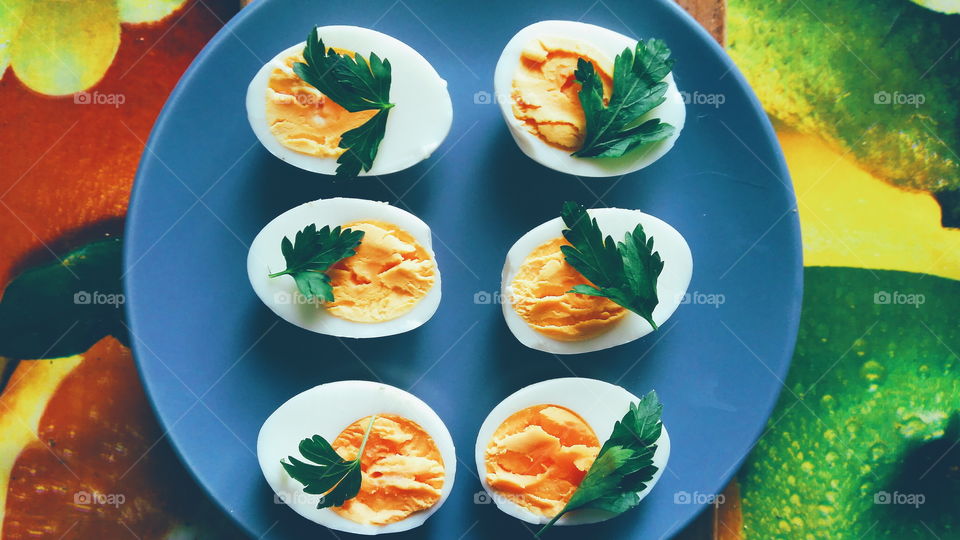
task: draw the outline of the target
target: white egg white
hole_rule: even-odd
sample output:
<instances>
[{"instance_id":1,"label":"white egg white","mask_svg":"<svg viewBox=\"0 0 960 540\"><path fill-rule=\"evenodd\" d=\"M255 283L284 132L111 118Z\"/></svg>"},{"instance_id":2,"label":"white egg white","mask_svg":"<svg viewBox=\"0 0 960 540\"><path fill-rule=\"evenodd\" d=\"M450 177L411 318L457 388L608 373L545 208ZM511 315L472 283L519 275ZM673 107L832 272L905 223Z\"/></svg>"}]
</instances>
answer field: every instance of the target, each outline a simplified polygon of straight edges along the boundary
<instances>
[{"instance_id":1,"label":"white egg white","mask_svg":"<svg viewBox=\"0 0 960 540\"><path fill-rule=\"evenodd\" d=\"M561 236L565 226L559 216L533 229L519 239L508 251L502 273L501 294L504 317L510 330L521 343L533 349L556 354L576 354L600 350L631 342L653 331L650 324L637 314L631 311L604 333L583 341L562 341L551 338L533 329L515 311L512 304L512 282L527 256L538 246ZM658 304L653 311L653 318L659 327L673 314L682 300L691 280L693 263L690 248L680 233L664 221L640 211L616 208L588 209L588 214L597 221L604 236L612 236L615 241L622 241L626 233L633 231L637 224L642 225L647 237L654 239L654 251L658 251L665 265L657 282Z\"/></svg>"},{"instance_id":2,"label":"white egg white","mask_svg":"<svg viewBox=\"0 0 960 540\"><path fill-rule=\"evenodd\" d=\"M414 215L387 203L353 198L332 198L312 201L293 208L276 217L263 228L251 244L247 261L248 276L256 294L272 311L285 320L302 328L323 334L341 337L360 338L380 337L402 333L419 327L431 318L438 308L441 298L441 276L432 247L432 238L429 226ZM412 309L394 319L377 323L366 323L350 321L332 315L319 303L307 301L298 291L295 281L288 275L270 278L269 274L284 270L286 266L280 247L282 239L286 237L293 241L296 233L312 223L319 229L325 226L335 227L362 220L374 220L392 224L409 233L429 254L435 265L434 283L427 295L418 301Z\"/></svg>"},{"instance_id":3,"label":"white egg white","mask_svg":"<svg viewBox=\"0 0 960 540\"><path fill-rule=\"evenodd\" d=\"M515 117L512 109L513 103L511 96L513 79L520 62L521 52L530 42L543 37L564 37L586 41L607 56L611 61L627 47L632 49L637 44L636 40L602 27L582 22L550 20L534 23L520 30L505 46L496 66L494 78L494 88L497 101L510 132L519 147L527 156L544 166L571 175L594 177L620 176L649 166L672 148L684 124L686 115L684 102L671 73L664 79L669 86L665 95L665 101L644 116L643 120L658 118L676 128L675 133L666 140L639 147L618 158L583 158L571 156L569 151L550 146L528 130L524 123Z\"/></svg>"},{"instance_id":4,"label":"white egg white","mask_svg":"<svg viewBox=\"0 0 960 540\"><path fill-rule=\"evenodd\" d=\"M392 69L390 101L396 105L389 113L385 134L371 169L360 175L383 175L406 169L429 157L448 135L452 121L452 104L446 83L427 60L411 47L388 35L366 28L336 25L319 27L319 35L326 46L350 50L368 59L371 51L390 62ZM247 115L254 133L267 150L277 157L299 168L317 173L333 175L338 165L335 158L316 157L294 151L282 145L270 131L266 118L266 93L270 75L275 68L288 69L283 62L287 57L302 52L305 42L301 42L279 53L259 70L248 87L246 98Z\"/></svg>"},{"instance_id":5,"label":"white egg white","mask_svg":"<svg viewBox=\"0 0 960 540\"><path fill-rule=\"evenodd\" d=\"M260 429L257 442L257 457L265 479L278 497L300 515L323 526L339 531L366 535L401 532L421 525L442 506L453 488L457 462L453 440L444 423L429 405L410 393L389 385L367 381L348 380L319 385L292 397L269 416ZM435 441L444 463L444 480L439 501L428 509L415 513L400 521L382 526L361 524L342 517L328 508L316 509L319 496L303 493L303 485L289 476L279 462L289 456L299 457L298 444L304 439L318 434L331 443L347 427L358 420L374 414L396 414L417 423Z\"/></svg>"},{"instance_id":6,"label":"white egg white","mask_svg":"<svg viewBox=\"0 0 960 540\"><path fill-rule=\"evenodd\" d=\"M630 404L641 400L637 396L619 386L595 379L572 377L546 380L523 388L504 399L491 411L483 423L478 434L475 449L476 466L481 478L481 483L499 509L510 516L532 524L546 524L550 519L536 514L513 502L510 498L498 494L486 481L486 449L498 427L511 415L528 407L544 404L562 406L578 414L594 431L601 445L611 436L615 422L620 421L629 409ZM664 425L654 453L653 462L657 469L648 485L639 495L640 499L644 499L658 481L667 464L671 449L669 436ZM585 509L568 513L559 519L556 525L577 525L595 523L609 519L615 515L597 510Z\"/></svg>"}]
</instances>

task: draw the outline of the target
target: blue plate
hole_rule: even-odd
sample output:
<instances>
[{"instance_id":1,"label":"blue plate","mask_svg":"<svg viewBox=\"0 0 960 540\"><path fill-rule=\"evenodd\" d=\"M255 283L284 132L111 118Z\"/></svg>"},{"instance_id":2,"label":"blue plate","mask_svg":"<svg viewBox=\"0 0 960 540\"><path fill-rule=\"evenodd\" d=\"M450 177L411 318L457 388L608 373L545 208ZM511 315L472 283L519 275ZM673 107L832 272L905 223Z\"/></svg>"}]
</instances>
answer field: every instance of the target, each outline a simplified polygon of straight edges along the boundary
<instances>
[{"instance_id":1,"label":"blue plate","mask_svg":"<svg viewBox=\"0 0 960 540\"><path fill-rule=\"evenodd\" d=\"M474 465L475 435L487 413L510 392L543 379L575 375L615 382L638 394L656 389L665 405L664 419L674 443L669 468L641 506L601 525L554 529L550 538L663 537L677 532L720 492L763 429L786 374L796 338L802 287L800 235L792 186L771 126L745 81L719 46L684 12L667 0L539 3L493 0L451 3L404 0L345 2L258 0L228 23L199 55L172 94L154 128L139 169L127 221L125 264L128 314L143 382L172 444L199 483L242 528L255 537L300 539L323 531L274 500L255 459L255 440L263 420L286 399L316 384L343 379L376 379L411 391L435 408L452 432L460 459L455 489L441 511L403 538L528 538L528 526L475 499L481 488ZM385 177L344 181L302 172L271 156L256 140L245 118L244 95L252 75L278 51L305 38L312 25L349 24L374 28L405 41L423 54L448 81L454 105L453 131L433 157L407 171ZM510 138L497 106L491 103L493 69L503 46L518 29L541 19L584 20L636 37L664 37L677 60L674 72L679 88L691 96L686 125L675 148L651 167L619 179L581 179L549 171L524 157ZM690 300L657 332L627 345L591 354L561 358L524 348L509 332L494 298L508 246L532 227L556 216L564 199L591 205L639 208L669 222L687 238L694 255ZM444 299L435 317L416 331L382 339L344 340L310 333L279 320L255 296L246 277L247 246L270 218L304 202L333 195L390 201L423 218L433 229L438 262L443 273Z\"/></svg>"}]
</instances>

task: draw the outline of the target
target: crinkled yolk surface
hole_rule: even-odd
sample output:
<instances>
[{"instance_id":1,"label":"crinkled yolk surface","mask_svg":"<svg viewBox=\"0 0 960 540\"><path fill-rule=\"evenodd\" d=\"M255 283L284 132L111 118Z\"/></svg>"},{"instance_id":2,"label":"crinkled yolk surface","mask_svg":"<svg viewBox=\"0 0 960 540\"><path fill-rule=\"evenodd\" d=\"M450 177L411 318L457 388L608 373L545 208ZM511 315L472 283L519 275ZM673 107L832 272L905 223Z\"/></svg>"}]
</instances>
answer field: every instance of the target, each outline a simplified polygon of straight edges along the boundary
<instances>
[{"instance_id":1,"label":"crinkled yolk surface","mask_svg":"<svg viewBox=\"0 0 960 540\"><path fill-rule=\"evenodd\" d=\"M444 481L444 462L435 442L417 423L397 415L384 414L376 417L361 460L362 483L358 495L332 510L346 519L363 524L384 525L402 520L416 512L428 509L439 501ZM333 442L332 446L344 460L355 460L365 432L372 417L365 417L348 426Z\"/></svg>"},{"instance_id":2,"label":"crinkled yolk surface","mask_svg":"<svg viewBox=\"0 0 960 540\"><path fill-rule=\"evenodd\" d=\"M342 260L326 272L330 276L335 301L325 305L330 314L355 322L377 323L393 319L407 312L430 291L435 281L435 263L424 247L420 245L412 235L393 224L376 221L362 221L345 224L343 228L361 230L365 233L355 255Z\"/></svg>"},{"instance_id":3,"label":"crinkled yolk surface","mask_svg":"<svg viewBox=\"0 0 960 540\"><path fill-rule=\"evenodd\" d=\"M294 63L305 61L301 55L293 55L283 60L284 67L274 69L269 78L266 94L266 119L271 132L284 147L305 154L320 157L337 157L346 151L338 146L343 133L362 125L378 111L373 110L351 113L325 96L312 86L301 79L292 69ZM340 53L354 53L341 49L334 49Z\"/></svg>"},{"instance_id":4,"label":"crinkled yolk surface","mask_svg":"<svg viewBox=\"0 0 960 540\"><path fill-rule=\"evenodd\" d=\"M556 516L569 500L596 458L600 448L600 444L592 428L576 413L562 406L544 404L526 408L511 415L496 430L485 451L486 480L492 488L516 504L536 514L548 517Z\"/></svg>"},{"instance_id":5,"label":"crinkled yolk surface","mask_svg":"<svg viewBox=\"0 0 960 540\"><path fill-rule=\"evenodd\" d=\"M567 292L575 285L589 283L582 275L565 261L560 246L569 245L564 238L557 238L539 246L525 259L511 283L511 302L513 308L523 320L535 330L551 338L562 341L579 341L589 339L609 330L626 315L626 310L609 299Z\"/></svg>"},{"instance_id":6,"label":"crinkled yolk surface","mask_svg":"<svg viewBox=\"0 0 960 540\"><path fill-rule=\"evenodd\" d=\"M578 58L582 58L592 63L603 83L605 97L608 101L612 88L613 63L591 45L582 41L556 37L542 37L529 43L521 52L520 63L513 80L512 88L513 110L514 116L525 124L530 132L547 143L565 150L574 151L582 146L585 134L585 117L578 95L581 85L575 79Z\"/></svg>"}]
</instances>

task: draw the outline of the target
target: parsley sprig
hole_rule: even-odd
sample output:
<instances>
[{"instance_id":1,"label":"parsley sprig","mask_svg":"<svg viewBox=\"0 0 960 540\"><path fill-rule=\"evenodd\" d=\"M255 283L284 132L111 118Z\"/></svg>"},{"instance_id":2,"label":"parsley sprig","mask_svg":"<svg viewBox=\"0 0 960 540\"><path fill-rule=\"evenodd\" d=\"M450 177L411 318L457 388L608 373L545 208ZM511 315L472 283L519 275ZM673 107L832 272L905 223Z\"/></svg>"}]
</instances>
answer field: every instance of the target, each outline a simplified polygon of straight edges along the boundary
<instances>
[{"instance_id":1,"label":"parsley sprig","mask_svg":"<svg viewBox=\"0 0 960 540\"><path fill-rule=\"evenodd\" d=\"M355 459L348 461L343 459L324 438L318 435L302 440L299 445L299 451L304 458L314 464L307 463L292 456L288 456L289 463L281 461L281 465L293 479L304 485L303 491L308 494L321 495L316 509L343 505L345 501L354 497L359 493L362 481L361 460L374 423L377 418L374 414L367 427Z\"/></svg>"},{"instance_id":2,"label":"parsley sprig","mask_svg":"<svg viewBox=\"0 0 960 540\"><path fill-rule=\"evenodd\" d=\"M631 232L626 233L623 242L615 242L611 236L604 238L596 220L590 217L583 205L567 201L562 206L562 218L566 227L563 231L563 236L571 245L562 245L561 249L566 261L594 285L583 284L575 285L569 292L593 296L605 297L641 316L656 330L657 325L653 318L653 311L659 301L657 295L657 280L664 266L659 254L653 250L653 237L648 238L640 224Z\"/></svg>"},{"instance_id":3,"label":"parsley sprig","mask_svg":"<svg viewBox=\"0 0 960 540\"><path fill-rule=\"evenodd\" d=\"M329 276L325 272L332 266L341 260L354 255L364 235L364 231L325 226L318 231L315 224L310 224L296 234L293 243L285 236L281 242L281 250L287 265L286 270L269 274L270 279L288 274L293 277L300 292L309 300L317 298L324 302L333 302L334 298Z\"/></svg>"},{"instance_id":4,"label":"parsley sprig","mask_svg":"<svg viewBox=\"0 0 960 540\"><path fill-rule=\"evenodd\" d=\"M376 54L371 52L369 62L358 53L353 56L338 53L332 48L326 47L319 35L318 27L314 27L307 39L303 54L305 63L295 63L292 68L299 77L349 112L377 110L376 114L362 125L346 132L341 136L340 147L346 150L338 159L337 175L355 177L362 171L369 171L384 136L389 110L396 105L389 101L392 74L389 60L379 58Z\"/></svg>"},{"instance_id":5,"label":"parsley sprig","mask_svg":"<svg viewBox=\"0 0 960 540\"><path fill-rule=\"evenodd\" d=\"M621 420L615 423L612 434L602 446L596 459L570 499L560 512L549 521L536 535L538 537L567 513L574 510L589 508L619 514L636 506L640 501L640 495L658 469L653 463L653 458L662 429L662 406L655 392L651 391L637 403L631 403L628 411Z\"/></svg>"},{"instance_id":6,"label":"parsley sprig","mask_svg":"<svg viewBox=\"0 0 960 540\"><path fill-rule=\"evenodd\" d=\"M665 101L664 96L669 85L662 80L671 71L674 61L670 56L670 51L662 40L652 39L647 42L639 41L632 52L628 47L614 60L613 89L608 105L603 104L603 84L592 63L579 58L575 78L582 85L578 95L585 114L586 132L583 146L571 155L579 157L618 157L639 146L668 138L675 132L674 127L655 118L640 123L640 118Z\"/></svg>"}]
</instances>

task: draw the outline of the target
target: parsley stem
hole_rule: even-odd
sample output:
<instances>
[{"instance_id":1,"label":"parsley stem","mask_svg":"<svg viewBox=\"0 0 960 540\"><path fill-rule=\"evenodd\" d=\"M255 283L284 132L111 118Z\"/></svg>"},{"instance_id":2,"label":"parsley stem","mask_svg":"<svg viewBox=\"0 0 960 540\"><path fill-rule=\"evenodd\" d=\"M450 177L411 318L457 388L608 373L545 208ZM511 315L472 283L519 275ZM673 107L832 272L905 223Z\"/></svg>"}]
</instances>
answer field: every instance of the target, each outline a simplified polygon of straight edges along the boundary
<instances>
[{"instance_id":1,"label":"parsley stem","mask_svg":"<svg viewBox=\"0 0 960 540\"><path fill-rule=\"evenodd\" d=\"M286 269L286 270L274 273L268 275L268 278L273 278L278 277L284 275L290 274L292 272L288 269Z\"/></svg>"},{"instance_id":2,"label":"parsley stem","mask_svg":"<svg viewBox=\"0 0 960 540\"><path fill-rule=\"evenodd\" d=\"M567 512L563 509L549 521L535 534L535 538L539 538L547 529L553 525Z\"/></svg>"},{"instance_id":3,"label":"parsley stem","mask_svg":"<svg viewBox=\"0 0 960 540\"><path fill-rule=\"evenodd\" d=\"M349 470L358 471L362 476L362 459L365 448L374 423L378 416L373 414L370 421L366 429L360 446L358 450L357 457L350 463ZM323 495L325 496L337 489L346 479L347 475L345 474L336 485ZM346 498L352 498L356 496L356 493Z\"/></svg>"},{"instance_id":4,"label":"parsley stem","mask_svg":"<svg viewBox=\"0 0 960 540\"><path fill-rule=\"evenodd\" d=\"M360 447L358 451L357 461L358 465L362 459L363 454L366 445L374 423L378 417L377 415L373 415L367 427L362 441Z\"/></svg>"},{"instance_id":5,"label":"parsley stem","mask_svg":"<svg viewBox=\"0 0 960 540\"><path fill-rule=\"evenodd\" d=\"M366 429L360 446L358 450L357 456L353 461L350 468L354 470L362 470L362 459L365 448L374 423L378 417L377 415L373 415ZM330 491L337 488L343 480L342 478ZM349 498L352 498L354 495Z\"/></svg>"}]
</instances>

